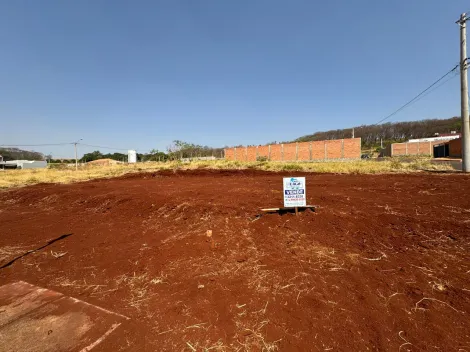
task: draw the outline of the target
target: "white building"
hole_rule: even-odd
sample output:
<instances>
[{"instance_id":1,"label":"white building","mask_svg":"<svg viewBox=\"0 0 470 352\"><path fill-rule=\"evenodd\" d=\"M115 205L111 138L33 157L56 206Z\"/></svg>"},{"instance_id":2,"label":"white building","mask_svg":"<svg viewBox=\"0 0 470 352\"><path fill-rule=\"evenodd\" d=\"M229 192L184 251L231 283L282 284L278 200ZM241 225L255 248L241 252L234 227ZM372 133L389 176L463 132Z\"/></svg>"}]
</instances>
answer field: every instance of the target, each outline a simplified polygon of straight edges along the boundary
<instances>
[{"instance_id":1,"label":"white building","mask_svg":"<svg viewBox=\"0 0 470 352\"><path fill-rule=\"evenodd\" d=\"M3 163L6 168L28 169L41 168L47 168L47 162L45 161L38 161L18 160L14 160L12 161L7 161Z\"/></svg>"},{"instance_id":2,"label":"white building","mask_svg":"<svg viewBox=\"0 0 470 352\"><path fill-rule=\"evenodd\" d=\"M136 163L137 161L137 154L135 150L128 150L128 163Z\"/></svg>"},{"instance_id":3,"label":"white building","mask_svg":"<svg viewBox=\"0 0 470 352\"><path fill-rule=\"evenodd\" d=\"M459 139L461 136L461 134L459 133L452 133L450 134L443 134L433 137L417 139L411 139L408 141L409 143L426 142L443 141L447 141L455 139Z\"/></svg>"}]
</instances>

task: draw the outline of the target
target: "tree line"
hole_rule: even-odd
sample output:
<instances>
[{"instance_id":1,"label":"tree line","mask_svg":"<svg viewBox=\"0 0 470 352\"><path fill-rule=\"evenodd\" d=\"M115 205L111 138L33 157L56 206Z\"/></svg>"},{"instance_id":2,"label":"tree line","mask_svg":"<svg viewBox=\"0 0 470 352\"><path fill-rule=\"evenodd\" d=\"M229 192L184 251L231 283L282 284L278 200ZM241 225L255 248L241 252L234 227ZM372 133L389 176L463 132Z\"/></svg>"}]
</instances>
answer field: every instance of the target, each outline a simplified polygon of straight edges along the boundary
<instances>
[{"instance_id":1,"label":"tree line","mask_svg":"<svg viewBox=\"0 0 470 352\"><path fill-rule=\"evenodd\" d=\"M174 140L167 148L166 152L160 151L157 149L153 149L147 153L137 153L137 162L178 160L184 158L190 158L209 157L213 156L217 158L222 158L224 154L223 148L214 148L207 146L199 145L178 140ZM128 162L128 155L123 153L109 153L104 154L97 150L92 152L84 154L79 160L79 162L84 163L101 159L110 159L123 162ZM51 163L74 163L75 159L50 159L49 157Z\"/></svg>"},{"instance_id":2,"label":"tree line","mask_svg":"<svg viewBox=\"0 0 470 352\"><path fill-rule=\"evenodd\" d=\"M354 127L354 136L362 138L362 148L379 148L381 140L384 146L391 143L401 142L412 139L431 137L438 133L461 132L461 120L458 116L447 119L429 119L417 121L387 123L379 125L363 125ZM167 147L165 152L154 149L146 153L137 153L137 161L141 162L150 161L160 161L175 160L186 158L210 157L223 158L224 154L224 148L217 148L185 142L180 140L175 140ZM45 155L39 152L27 151L16 148L0 148L0 153L5 161L22 159L29 160L47 160L54 163L74 163L75 159L53 159L51 155ZM314 133L300 137L293 141L287 141L279 143L303 142L348 138L352 138L352 128L347 128ZM108 153L104 154L98 150L84 154L79 161L84 163L100 159L109 159L127 162L127 154L121 153ZM268 143L273 145L279 142Z\"/></svg>"},{"instance_id":3,"label":"tree line","mask_svg":"<svg viewBox=\"0 0 470 352\"><path fill-rule=\"evenodd\" d=\"M418 121L386 123L379 125L362 125L354 128L354 136L362 138L362 147L367 148L379 147L381 139L384 144L387 144L405 141L409 139L414 139L432 137L436 134L450 133L452 131L461 132L461 121L460 117L453 117L448 119L427 119ZM352 138L352 128L341 129L325 131L303 136L293 142L300 142L348 138Z\"/></svg>"},{"instance_id":4,"label":"tree line","mask_svg":"<svg viewBox=\"0 0 470 352\"><path fill-rule=\"evenodd\" d=\"M29 160L38 161L45 160L46 156L43 154L38 152L22 150L18 148L0 148L0 154L3 158L4 161L17 160Z\"/></svg>"},{"instance_id":5,"label":"tree line","mask_svg":"<svg viewBox=\"0 0 470 352\"><path fill-rule=\"evenodd\" d=\"M84 154L79 160L80 163L85 163L97 160L104 159L109 159L121 162L128 162L128 154L120 153L119 152L102 154L98 149L94 151L89 153ZM167 154L154 149L148 153L137 153L137 162L150 161L165 161L169 159ZM53 163L65 163L63 164L71 163L75 163L75 159L51 159L50 162Z\"/></svg>"},{"instance_id":6,"label":"tree line","mask_svg":"<svg viewBox=\"0 0 470 352\"><path fill-rule=\"evenodd\" d=\"M178 140L174 140L171 145L167 147L167 154L170 159L192 158L205 157L209 157L213 156L217 158L222 158L223 156L224 148L215 148L207 146L199 145Z\"/></svg>"}]
</instances>

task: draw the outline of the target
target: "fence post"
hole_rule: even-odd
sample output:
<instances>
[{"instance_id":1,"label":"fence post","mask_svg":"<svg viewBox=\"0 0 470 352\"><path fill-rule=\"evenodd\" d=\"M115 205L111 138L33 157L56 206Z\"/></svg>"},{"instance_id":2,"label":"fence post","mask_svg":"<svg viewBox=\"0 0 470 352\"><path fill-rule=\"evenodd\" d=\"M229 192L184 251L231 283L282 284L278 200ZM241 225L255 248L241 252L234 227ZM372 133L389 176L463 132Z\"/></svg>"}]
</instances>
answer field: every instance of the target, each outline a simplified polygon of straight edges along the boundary
<instances>
[{"instance_id":1,"label":"fence post","mask_svg":"<svg viewBox=\"0 0 470 352\"><path fill-rule=\"evenodd\" d=\"M245 149L245 161L248 161L248 146L246 146Z\"/></svg>"},{"instance_id":2,"label":"fence post","mask_svg":"<svg viewBox=\"0 0 470 352\"><path fill-rule=\"evenodd\" d=\"M284 144L281 144L281 161L284 161Z\"/></svg>"},{"instance_id":3,"label":"fence post","mask_svg":"<svg viewBox=\"0 0 470 352\"><path fill-rule=\"evenodd\" d=\"M258 144L256 147L256 161L257 161L259 156L258 149Z\"/></svg>"},{"instance_id":4,"label":"fence post","mask_svg":"<svg viewBox=\"0 0 470 352\"><path fill-rule=\"evenodd\" d=\"M390 157L393 157L393 149L394 143L392 143L390 144L391 148L391 152Z\"/></svg>"},{"instance_id":5,"label":"fence post","mask_svg":"<svg viewBox=\"0 0 470 352\"><path fill-rule=\"evenodd\" d=\"M433 153L433 151L431 149L431 141L429 141L429 154L430 156L434 156Z\"/></svg>"},{"instance_id":6,"label":"fence post","mask_svg":"<svg viewBox=\"0 0 470 352\"><path fill-rule=\"evenodd\" d=\"M406 141L405 146L405 154L407 157L408 153L408 144Z\"/></svg>"},{"instance_id":7,"label":"fence post","mask_svg":"<svg viewBox=\"0 0 470 352\"><path fill-rule=\"evenodd\" d=\"M327 158L327 144L325 139L324 144L324 159L326 162Z\"/></svg>"},{"instance_id":8,"label":"fence post","mask_svg":"<svg viewBox=\"0 0 470 352\"><path fill-rule=\"evenodd\" d=\"M234 160L237 161L237 149L238 148L234 147Z\"/></svg>"},{"instance_id":9,"label":"fence post","mask_svg":"<svg viewBox=\"0 0 470 352\"><path fill-rule=\"evenodd\" d=\"M298 161L298 142L296 142L296 147L295 160Z\"/></svg>"},{"instance_id":10,"label":"fence post","mask_svg":"<svg viewBox=\"0 0 470 352\"><path fill-rule=\"evenodd\" d=\"M268 145L268 159L270 162L271 158L271 145Z\"/></svg>"},{"instance_id":11,"label":"fence post","mask_svg":"<svg viewBox=\"0 0 470 352\"><path fill-rule=\"evenodd\" d=\"M310 142L309 145L309 160L312 161L312 142Z\"/></svg>"},{"instance_id":12,"label":"fence post","mask_svg":"<svg viewBox=\"0 0 470 352\"><path fill-rule=\"evenodd\" d=\"M341 142L341 158L344 159L344 139L342 139Z\"/></svg>"}]
</instances>

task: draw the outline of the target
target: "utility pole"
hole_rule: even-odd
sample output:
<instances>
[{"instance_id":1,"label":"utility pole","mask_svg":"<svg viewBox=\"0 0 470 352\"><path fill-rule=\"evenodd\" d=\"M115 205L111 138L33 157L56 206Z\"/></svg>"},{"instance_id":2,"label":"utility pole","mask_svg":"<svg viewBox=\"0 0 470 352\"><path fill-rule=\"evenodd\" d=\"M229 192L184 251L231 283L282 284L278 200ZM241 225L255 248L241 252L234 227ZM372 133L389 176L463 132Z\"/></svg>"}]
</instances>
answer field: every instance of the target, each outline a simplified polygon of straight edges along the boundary
<instances>
[{"instance_id":1,"label":"utility pole","mask_svg":"<svg viewBox=\"0 0 470 352\"><path fill-rule=\"evenodd\" d=\"M79 143L82 139L79 140L79 141L72 143L74 144L75 154L75 161L76 171L78 171L78 163L77 148L77 144L79 144Z\"/></svg>"},{"instance_id":2,"label":"utility pole","mask_svg":"<svg viewBox=\"0 0 470 352\"><path fill-rule=\"evenodd\" d=\"M462 172L470 172L470 131L468 89L468 82L467 69L468 71L466 40L466 23L468 19L466 13L463 13L457 22L460 26L460 37L461 41L460 60L461 88L461 107L462 129Z\"/></svg>"},{"instance_id":3,"label":"utility pole","mask_svg":"<svg viewBox=\"0 0 470 352\"><path fill-rule=\"evenodd\" d=\"M353 127L352 132L352 138L355 138L355 132Z\"/></svg>"},{"instance_id":4,"label":"utility pole","mask_svg":"<svg viewBox=\"0 0 470 352\"><path fill-rule=\"evenodd\" d=\"M75 153L75 161L76 171L78 171L78 164L77 149L77 142L74 143Z\"/></svg>"}]
</instances>

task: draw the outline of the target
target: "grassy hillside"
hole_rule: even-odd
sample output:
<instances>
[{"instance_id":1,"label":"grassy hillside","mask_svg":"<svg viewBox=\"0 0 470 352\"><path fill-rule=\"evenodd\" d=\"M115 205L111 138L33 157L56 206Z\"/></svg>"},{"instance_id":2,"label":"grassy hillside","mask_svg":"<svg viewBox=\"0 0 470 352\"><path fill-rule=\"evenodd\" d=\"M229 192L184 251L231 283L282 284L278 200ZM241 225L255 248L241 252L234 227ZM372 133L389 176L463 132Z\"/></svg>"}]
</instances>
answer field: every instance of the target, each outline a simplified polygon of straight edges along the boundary
<instances>
[{"instance_id":1,"label":"grassy hillside","mask_svg":"<svg viewBox=\"0 0 470 352\"><path fill-rule=\"evenodd\" d=\"M363 148L371 148L380 146L381 138L385 144L396 142L401 142L413 138L422 138L434 136L435 133L449 133L453 131L461 132L461 120L459 116L447 119L430 119L417 121L405 122L387 123L379 125L364 125L355 127L355 137L360 137L362 140ZM296 142L315 141L320 140L352 138L352 128L348 128L321 132L317 132L313 134L303 136L295 140Z\"/></svg>"}]
</instances>

